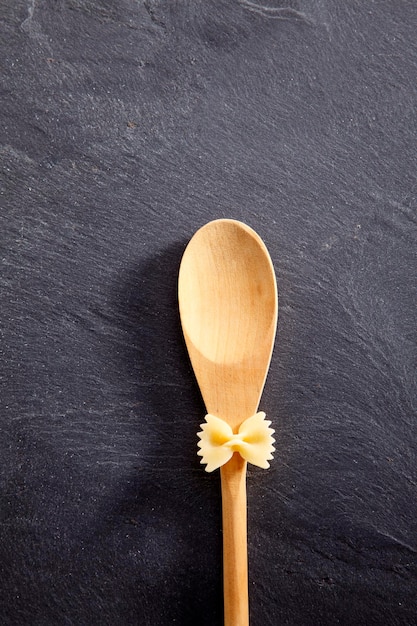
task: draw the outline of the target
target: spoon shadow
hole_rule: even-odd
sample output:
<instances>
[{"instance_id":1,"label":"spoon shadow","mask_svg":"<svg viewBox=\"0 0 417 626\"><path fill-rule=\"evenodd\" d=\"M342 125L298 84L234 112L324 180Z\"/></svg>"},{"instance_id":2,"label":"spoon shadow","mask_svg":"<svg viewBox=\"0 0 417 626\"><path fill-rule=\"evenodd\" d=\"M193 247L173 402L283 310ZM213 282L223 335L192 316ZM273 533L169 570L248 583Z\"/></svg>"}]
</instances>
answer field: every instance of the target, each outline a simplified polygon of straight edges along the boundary
<instances>
[{"instance_id":1,"label":"spoon shadow","mask_svg":"<svg viewBox=\"0 0 417 626\"><path fill-rule=\"evenodd\" d=\"M176 617L180 623L221 624L222 606L221 573L221 502L218 481L206 475L199 463L196 433L206 411L190 364L181 329L177 296L177 279L180 262L186 243L179 242L129 270L116 290L119 326L127 337L120 355L120 367L137 413L139 462L115 498L111 517L117 524L124 550L133 548L141 556L138 586L142 593L141 605L159 606L157 613ZM163 586L165 599L159 597ZM124 538L127 528L130 539ZM160 586L154 583L160 578Z\"/></svg>"}]
</instances>

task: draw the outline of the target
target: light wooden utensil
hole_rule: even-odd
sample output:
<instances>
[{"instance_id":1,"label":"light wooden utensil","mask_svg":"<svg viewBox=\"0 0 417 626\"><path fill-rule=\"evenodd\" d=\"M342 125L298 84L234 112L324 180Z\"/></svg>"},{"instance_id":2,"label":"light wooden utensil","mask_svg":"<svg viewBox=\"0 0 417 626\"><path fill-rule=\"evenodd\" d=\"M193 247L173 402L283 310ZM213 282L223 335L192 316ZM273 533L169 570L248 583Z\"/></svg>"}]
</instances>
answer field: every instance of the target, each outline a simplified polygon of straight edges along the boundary
<instances>
[{"instance_id":1,"label":"light wooden utensil","mask_svg":"<svg viewBox=\"0 0 417 626\"><path fill-rule=\"evenodd\" d=\"M197 231L187 246L180 267L178 291L182 327L191 362L208 412L227 422L235 434L243 421L256 413L269 367L275 337L278 309L275 273L265 244L251 228L240 222L228 219L220 219L207 224ZM221 467L223 533L224 617L225 626L249 626L247 558L246 462L236 451L230 460Z\"/></svg>"}]
</instances>

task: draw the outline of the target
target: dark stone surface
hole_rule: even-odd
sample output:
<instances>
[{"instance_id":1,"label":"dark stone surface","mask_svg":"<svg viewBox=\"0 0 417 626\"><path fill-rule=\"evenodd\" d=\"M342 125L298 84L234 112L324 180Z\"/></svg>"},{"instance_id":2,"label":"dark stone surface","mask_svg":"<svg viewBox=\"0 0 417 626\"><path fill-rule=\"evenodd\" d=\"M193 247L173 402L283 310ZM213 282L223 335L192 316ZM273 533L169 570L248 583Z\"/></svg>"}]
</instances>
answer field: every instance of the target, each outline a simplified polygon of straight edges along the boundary
<instances>
[{"instance_id":1,"label":"dark stone surface","mask_svg":"<svg viewBox=\"0 0 417 626\"><path fill-rule=\"evenodd\" d=\"M281 299L277 343L261 406L277 429L277 453L271 471L248 470L251 626L413 625L417 620L416 213L416 2L265 1L263 6L251 1L3 0L0 5L2 82L1 303L2 316L0 622L5 626L221 625L222 617L220 499L218 474L205 475L196 455L196 432L205 412L182 342L176 302L177 271L184 246L198 227L217 216L245 220L264 238L276 268Z\"/></svg>"}]
</instances>

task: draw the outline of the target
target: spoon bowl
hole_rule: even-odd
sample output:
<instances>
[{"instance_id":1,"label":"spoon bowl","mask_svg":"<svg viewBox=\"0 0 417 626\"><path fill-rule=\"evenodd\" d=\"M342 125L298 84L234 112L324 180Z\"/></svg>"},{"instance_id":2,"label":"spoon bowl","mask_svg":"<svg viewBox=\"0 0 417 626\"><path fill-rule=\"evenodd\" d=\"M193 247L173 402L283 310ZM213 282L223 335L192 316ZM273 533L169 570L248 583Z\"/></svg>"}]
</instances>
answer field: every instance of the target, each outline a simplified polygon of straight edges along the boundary
<instances>
[{"instance_id":1,"label":"spoon bowl","mask_svg":"<svg viewBox=\"0 0 417 626\"><path fill-rule=\"evenodd\" d=\"M181 263L179 278L179 301L181 320L186 344L197 380L208 412L225 420L234 428L256 411L266 378L274 342L277 318L277 291L274 271L269 254L262 240L249 226L234 220L222 219L208 223L197 232L188 244Z\"/></svg>"}]
</instances>

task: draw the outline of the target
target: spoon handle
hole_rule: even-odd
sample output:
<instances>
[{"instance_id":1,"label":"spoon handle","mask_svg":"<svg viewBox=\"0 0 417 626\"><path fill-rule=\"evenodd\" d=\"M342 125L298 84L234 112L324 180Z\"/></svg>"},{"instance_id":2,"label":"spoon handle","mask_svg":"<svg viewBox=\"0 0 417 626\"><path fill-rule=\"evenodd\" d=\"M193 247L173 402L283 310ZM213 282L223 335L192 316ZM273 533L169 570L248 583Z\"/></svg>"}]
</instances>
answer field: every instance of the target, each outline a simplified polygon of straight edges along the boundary
<instances>
[{"instance_id":1,"label":"spoon handle","mask_svg":"<svg viewBox=\"0 0 417 626\"><path fill-rule=\"evenodd\" d=\"M223 529L224 621L224 626L249 626L248 585L247 529L246 475L246 462L240 455L235 453L228 463L221 467L222 507Z\"/></svg>"}]
</instances>

